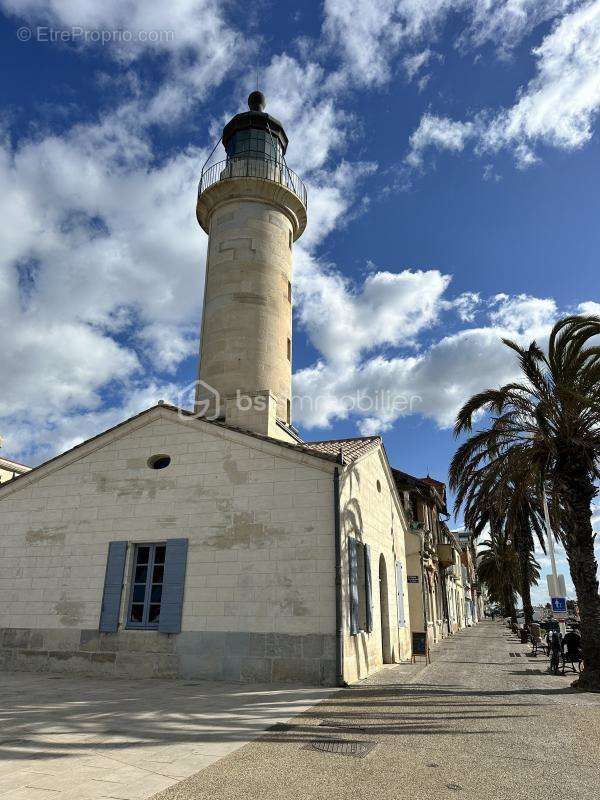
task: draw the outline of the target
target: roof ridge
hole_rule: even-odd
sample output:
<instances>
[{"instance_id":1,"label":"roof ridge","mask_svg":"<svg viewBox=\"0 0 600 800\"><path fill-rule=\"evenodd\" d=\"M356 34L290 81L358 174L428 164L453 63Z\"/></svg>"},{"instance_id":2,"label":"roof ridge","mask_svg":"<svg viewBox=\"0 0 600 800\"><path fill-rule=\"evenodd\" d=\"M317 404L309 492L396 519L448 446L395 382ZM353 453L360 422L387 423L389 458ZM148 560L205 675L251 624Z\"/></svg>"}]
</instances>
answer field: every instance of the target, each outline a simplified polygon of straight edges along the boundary
<instances>
[{"instance_id":1,"label":"roof ridge","mask_svg":"<svg viewBox=\"0 0 600 800\"><path fill-rule=\"evenodd\" d=\"M306 442L306 444L321 444L341 442L354 441L364 441L377 439L381 439L381 436L377 435L370 435L372 436L352 437L345 437L334 439L316 440L312 442Z\"/></svg>"}]
</instances>

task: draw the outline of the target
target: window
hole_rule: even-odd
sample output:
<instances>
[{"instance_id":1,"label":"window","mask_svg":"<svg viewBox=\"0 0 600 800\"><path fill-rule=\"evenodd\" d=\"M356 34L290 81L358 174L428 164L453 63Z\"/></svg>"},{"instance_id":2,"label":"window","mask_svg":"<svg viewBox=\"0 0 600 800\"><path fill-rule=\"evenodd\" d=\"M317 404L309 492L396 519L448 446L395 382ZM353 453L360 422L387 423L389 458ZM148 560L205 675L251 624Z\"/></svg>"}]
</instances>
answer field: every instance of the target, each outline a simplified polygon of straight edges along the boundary
<instances>
[{"instance_id":1,"label":"window","mask_svg":"<svg viewBox=\"0 0 600 800\"><path fill-rule=\"evenodd\" d=\"M425 625L432 621L431 608L431 590L429 576L426 569L423 574L424 580L424 592L423 590Z\"/></svg>"},{"instance_id":2,"label":"window","mask_svg":"<svg viewBox=\"0 0 600 800\"><path fill-rule=\"evenodd\" d=\"M378 479L376 483L377 490L380 494L382 490L381 482Z\"/></svg>"},{"instance_id":3,"label":"window","mask_svg":"<svg viewBox=\"0 0 600 800\"><path fill-rule=\"evenodd\" d=\"M288 361L291 361L291 346L292 346L290 337L287 340L287 357Z\"/></svg>"},{"instance_id":4,"label":"window","mask_svg":"<svg viewBox=\"0 0 600 800\"><path fill-rule=\"evenodd\" d=\"M278 139L267 130L253 128L239 131L232 135L227 144L226 152L229 157L246 156L253 158L261 157L278 161L282 159L282 149L281 144Z\"/></svg>"},{"instance_id":5,"label":"window","mask_svg":"<svg viewBox=\"0 0 600 800\"><path fill-rule=\"evenodd\" d=\"M292 235L292 231L290 229L289 234L289 248L291 251L292 247L293 241Z\"/></svg>"},{"instance_id":6,"label":"window","mask_svg":"<svg viewBox=\"0 0 600 800\"><path fill-rule=\"evenodd\" d=\"M286 404L287 402L287 423L290 424L291 422L291 403L290 399L287 399Z\"/></svg>"},{"instance_id":7,"label":"window","mask_svg":"<svg viewBox=\"0 0 600 800\"><path fill-rule=\"evenodd\" d=\"M364 544L357 542L358 585L358 590L359 604L358 608L359 614L358 618L359 624L359 629L363 631L367 630L367 599L366 576L366 567L365 548Z\"/></svg>"},{"instance_id":8,"label":"window","mask_svg":"<svg viewBox=\"0 0 600 800\"><path fill-rule=\"evenodd\" d=\"M369 546L362 543L353 538L348 538L348 545L350 587L351 613L351 633L356 634L361 631L372 632L372 613L371 562Z\"/></svg>"},{"instance_id":9,"label":"window","mask_svg":"<svg viewBox=\"0 0 600 800\"><path fill-rule=\"evenodd\" d=\"M405 620L404 599L403 578L403 570L402 563L397 560L395 565L396 577L397 610L398 627L404 627L406 623Z\"/></svg>"},{"instance_id":10,"label":"window","mask_svg":"<svg viewBox=\"0 0 600 800\"><path fill-rule=\"evenodd\" d=\"M169 466L171 462L170 456L161 454L159 455L155 455L149 458L147 463L150 468L157 470L163 469Z\"/></svg>"},{"instance_id":11,"label":"window","mask_svg":"<svg viewBox=\"0 0 600 800\"><path fill-rule=\"evenodd\" d=\"M435 585L434 583L435 593L436 606L437 618L439 622L444 618L443 606L442 601L441 589L438 574L435 577Z\"/></svg>"},{"instance_id":12,"label":"window","mask_svg":"<svg viewBox=\"0 0 600 800\"><path fill-rule=\"evenodd\" d=\"M292 300L292 286L290 281L288 281L287 290L288 300L291 304Z\"/></svg>"},{"instance_id":13,"label":"window","mask_svg":"<svg viewBox=\"0 0 600 800\"><path fill-rule=\"evenodd\" d=\"M158 628L161 606L166 548L164 543L158 544L142 544L135 545L133 557L131 586L129 610L127 621L128 627L147 628Z\"/></svg>"}]
</instances>

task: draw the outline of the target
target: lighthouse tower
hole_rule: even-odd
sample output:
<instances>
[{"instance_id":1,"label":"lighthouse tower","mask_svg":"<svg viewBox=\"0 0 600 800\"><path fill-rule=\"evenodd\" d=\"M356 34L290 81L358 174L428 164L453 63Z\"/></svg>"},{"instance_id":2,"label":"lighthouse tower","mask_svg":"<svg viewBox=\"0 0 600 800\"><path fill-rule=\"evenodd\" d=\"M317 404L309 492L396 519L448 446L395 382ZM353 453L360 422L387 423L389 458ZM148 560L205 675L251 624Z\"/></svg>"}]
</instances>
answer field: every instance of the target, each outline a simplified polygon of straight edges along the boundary
<instances>
[{"instance_id":1,"label":"lighthouse tower","mask_svg":"<svg viewBox=\"0 0 600 800\"><path fill-rule=\"evenodd\" d=\"M209 235L196 410L235 426L284 439L289 437L285 430L291 425L292 324L292 247L305 229L307 220L307 202L305 185L285 164L288 139L280 122L265 112L265 97L256 90L248 98L249 110L233 117L223 129L222 140L227 158L203 171L197 203L197 218L201 228Z\"/></svg>"}]
</instances>

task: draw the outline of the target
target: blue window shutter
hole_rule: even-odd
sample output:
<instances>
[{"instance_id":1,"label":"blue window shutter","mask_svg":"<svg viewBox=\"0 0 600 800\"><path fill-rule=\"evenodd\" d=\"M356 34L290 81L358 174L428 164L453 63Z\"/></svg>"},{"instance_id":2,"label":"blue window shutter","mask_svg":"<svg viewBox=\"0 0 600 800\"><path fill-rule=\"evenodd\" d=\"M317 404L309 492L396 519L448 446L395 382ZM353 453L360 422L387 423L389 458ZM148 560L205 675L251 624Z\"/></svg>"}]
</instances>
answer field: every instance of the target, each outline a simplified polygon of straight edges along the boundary
<instances>
[{"instance_id":1,"label":"blue window shutter","mask_svg":"<svg viewBox=\"0 0 600 800\"><path fill-rule=\"evenodd\" d=\"M371 632L373 629L373 618L372 595L371 562L371 550L370 545L365 544L365 579L366 601L366 626L367 632Z\"/></svg>"},{"instance_id":2,"label":"blue window shutter","mask_svg":"<svg viewBox=\"0 0 600 800\"><path fill-rule=\"evenodd\" d=\"M396 575L397 604L398 626L402 627L405 625L404 606L403 579L403 570L401 562L396 561L395 567Z\"/></svg>"},{"instance_id":3,"label":"blue window shutter","mask_svg":"<svg viewBox=\"0 0 600 800\"><path fill-rule=\"evenodd\" d=\"M100 632L116 632L118 628L127 548L127 541L112 541L109 546L99 626Z\"/></svg>"},{"instance_id":4,"label":"blue window shutter","mask_svg":"<svg viewBox=\"0 0 600 800\"><path fill-rule=\"evenodd\" d=\"M180 633L181 625L188 544L188 539L171 539L166 542L165 564L159 624L158 628L161 633Z\"/></svg>"},{"instance_id":5,"label":"blue window shutter","mask_svg":"<svg viewBox=\"0 0 600 800\"><path fill-rule=\"evenodd\" d=\"M349 582L350 586L350 631L353 635L359 633L359 605L358 580L357 544L355 539L348 537Z\"/></svg>"}]
</instances>

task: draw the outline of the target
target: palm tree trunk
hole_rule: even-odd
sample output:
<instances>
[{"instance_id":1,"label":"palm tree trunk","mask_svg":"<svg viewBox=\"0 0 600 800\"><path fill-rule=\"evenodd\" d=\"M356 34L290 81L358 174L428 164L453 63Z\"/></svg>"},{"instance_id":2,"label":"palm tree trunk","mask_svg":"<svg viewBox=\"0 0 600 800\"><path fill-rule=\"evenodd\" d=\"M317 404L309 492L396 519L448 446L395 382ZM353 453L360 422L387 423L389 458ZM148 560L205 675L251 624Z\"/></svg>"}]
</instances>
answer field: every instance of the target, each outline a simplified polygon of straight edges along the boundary
<instances>
[{"instance_id":1,"label":"palm tree trunk","mask_svg":"<svg viewBox=\"0 0 600 800\"><path fill-rule=\"evenodd\" d=\"M566 522L564 533L564 542L579 607L584 669L578 681L574 684L579 689L600 692L600 597L598 589L597 566L594 550L594 536L591 521L591 501L596 493L586 465L576 456L565 459L566 463L559 466L559 470L566 479L566 496L565 500Z\"/></svg>"},{"instance_id":2,"label":"palm tree trunk","mask_svg":"<svg viewBox=\"0 0 600 800\"><path fill-rule=\"evenodd\" d=\"M507 606L512 625L517 625L517 618L514 593L511 587L510 593L507 598Z\"/></svg>"},{"instance_id":3,"label":"palm tree trunk","mask_svg":"<svg viewBox=\"0 0 600 800\"><path fill-rule=\"evenodd\" d=\"M531 577L530 564L531 551L529 542L530 538L526 530L523 528L514 532L514 540L515 546L519 559L519 575L520 581L519 592L522 599L524 615L524 621L527 626L531 626L533 622L533 608L531 600L531 585L532 581Z\"/></svg>"}]
</instances>

